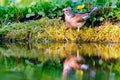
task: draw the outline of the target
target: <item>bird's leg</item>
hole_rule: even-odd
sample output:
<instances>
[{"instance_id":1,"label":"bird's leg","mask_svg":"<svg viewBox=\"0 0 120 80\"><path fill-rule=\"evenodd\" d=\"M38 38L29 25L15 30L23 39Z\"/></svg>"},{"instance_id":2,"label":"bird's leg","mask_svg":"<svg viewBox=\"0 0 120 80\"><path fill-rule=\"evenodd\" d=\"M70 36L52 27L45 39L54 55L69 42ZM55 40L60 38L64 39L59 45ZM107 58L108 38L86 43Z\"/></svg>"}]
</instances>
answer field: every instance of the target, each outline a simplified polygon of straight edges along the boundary
<instances>
[{"instance_id":1,"label":"bird's leg","mask_svg":"<svg viewBox=\"0 0 120 80\"><path fill-rule=\"evenodd\" d=\"M77 30L79 33L80 29L80 28L79 25ZM76 41L78 37L78 34L76 34Z\"/></svg>"},{"instance_id":2,"label":"bird's leg","mask_svg":"<svg viewBox=\"0 0 120 80\"><path fill-rule=\"evenodd\" d=\"M80 29L79 25L78 27L78 30L77 31L81 30Z\"/></svg>"},{"instance_id":3,"label":"bird's leg","mask_svg":"<svg viewBox=\"0 0 120 80\"><path fill-rule=\"evenodd\" d=\"M65 26L68 27L68 23L66 21Z\"/></svg>"},{"instance_id":4,"label":"bird's leg","mask_svg":"<svg viewBox=\"0 0 120 80\"><path fill-rule=\"evenodd\" d=\"M73 31L70 27L70 33L73 33Z\"/></svg>"},{"instance_id":5,"label":"bird's leg","mask_svg":"<svg viewBox=\"0 0 120 80\"><path fill-rule=\"evenodd\" d=\"M64 33L64 39L68 42L69 41L66 36L66 31L68 30L65 30Z\"/></svg>"},{"instance_id":6,"label":"bird's leg","mask_svg":"<svg viewBox=\"0 0 120 80\"><path fill-rule=\"evenodd\" d=\"M77 50L77 57L79 58L80 57L78 48Z\"/></svg>"},{"instance_id":7,"label":"bird's leg","mask_svg":"<svg viewBox=\"0 0 120 80\"><path fill-rule=\"evenodd\" d=\"M69 24L65 23L65 27L66 27L64 34L64 38L68 43L69 41L69 40L66 36L66 32L68 29L68 25Z\"/></svg>"},{"instance_id":8,"label":"bird's leg","mask_svg":"<svg viewBox=\"0 0 120 80\"><path fill-rule=\"evenodd\" d=\"M84 21L80 23L78 27L78 31L79 31L81 27L85 24L86 21Z\"/></svg>"},{"instance_id":9,"label":"bird's leg","mask_svg":"<svg viewBox=\"0 0 120 80\"><path fill-rule=\"evenodd\" d=\"M66 36L66 34L65 36L66 30L64 34L64 38L68 43L69 41Z\"/></svg>"}]
</instances>

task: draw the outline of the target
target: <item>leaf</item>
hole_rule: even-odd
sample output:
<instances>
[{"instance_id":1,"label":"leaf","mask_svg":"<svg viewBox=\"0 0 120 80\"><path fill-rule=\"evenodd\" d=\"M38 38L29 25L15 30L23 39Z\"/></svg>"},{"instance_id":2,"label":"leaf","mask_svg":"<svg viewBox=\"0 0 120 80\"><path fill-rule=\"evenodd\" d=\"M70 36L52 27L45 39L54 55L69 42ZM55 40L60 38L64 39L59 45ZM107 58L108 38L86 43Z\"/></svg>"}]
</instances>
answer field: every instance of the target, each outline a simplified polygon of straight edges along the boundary
<instances>
[{"instance_id":1,"label":"leaf","mask_svg":"<svg viewBox=\"0 0 120 80\"><path fill-rule=\"evenodd\" d=\"M103 60L101 58L99 61L100 66L101 65L103 64Z\"/></svg>"},{"instance_id":2,"label":"leaf","mask_svg":"<svg viewBox=\"0 0 120 80\"><path fill-rule=\"evenodd\" d=\"M32 14L28 14L27 13L26 18L30 18L31 16L35 16L35 13L30 13Z\"/></svg>"},{"instance_id":3,"label":"leaf","mask_svg":"<svg viewBox=\"0 0 120 80\"><path fill-rule=\"evenodd\" d=\"M38 14L40 15L45 16L45 13L43 11L39 11Z\"/></svg>"},{"instance_id":4,"label":"leaf","mask_svg":"<svg viewBox=\"0 0 120 80\"><path fill-rule=\"evenodd\" d=\"M108 16L113 16L115 14L113 12L109 12Z\"/></svg>"},{"instance_id":5,"label":"leaf","mask_svg":"<svg viewBox=\"0 0 120 80\"><path fill-rule=\"evenodd\" d=\"M98 19L97 17L97 21L103 21L105 19L103 17L99 17Z\"/></svg>"},{"instance_id":6,"label":"leaf","mask_svg":"<svg viewBox=\"0 0 120 80\"><path fill-rule=\"evenodd\" d=\"M112 5L111 7L114 8L118 7L116 6L117 0L113 0Z\"/></svg>"},{"instance_id":7,"label":"leaf","mask_svg":"<svg viewBox=\"0 0 120 80\"><path fill-rule=\"evenodd\" d=\"M28 10L28 13L32 13L32 11L30 7Z\"/></svg>"}]
</instances>

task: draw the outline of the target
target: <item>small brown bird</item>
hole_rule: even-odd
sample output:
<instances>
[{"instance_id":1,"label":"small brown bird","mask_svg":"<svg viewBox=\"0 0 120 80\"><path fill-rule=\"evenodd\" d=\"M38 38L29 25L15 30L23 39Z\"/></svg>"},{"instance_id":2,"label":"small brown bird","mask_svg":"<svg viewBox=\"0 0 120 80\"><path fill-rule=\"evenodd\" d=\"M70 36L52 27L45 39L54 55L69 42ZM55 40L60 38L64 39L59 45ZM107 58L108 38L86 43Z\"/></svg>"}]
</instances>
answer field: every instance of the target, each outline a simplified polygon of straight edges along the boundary
<instances>
[{"instance_id":1,"label":"small brown bird","mask_svg":"<svg viewBox=\"0 0 120 80\"><path fill-rule=\"evenodd\" d=\"M66 24L70 26L72 28L78 28L78 32L80 28L85 24L86 20L90 18L91 17L91 13L97 9L97 7L93 7L90 11L81 13L75 13L69 8L65 8L62 10L65 16L65 20Z\"/></svg>"},{"instance_id":2,"label":"small brown bird","mask_svg":"<svg viewBox=\"0 0 120 80\"><path fill-rule=\"evenodd\" d=\"M88 65L82 63L84 63L84 58L81 56L71 56L67 58L66 58L64 62L63 71L62 75L64 76L68 76L73 70L78 70L76 69L80 70L79 69L83 70L87 70L88 69Z\"/></svg>"}]
</instances>

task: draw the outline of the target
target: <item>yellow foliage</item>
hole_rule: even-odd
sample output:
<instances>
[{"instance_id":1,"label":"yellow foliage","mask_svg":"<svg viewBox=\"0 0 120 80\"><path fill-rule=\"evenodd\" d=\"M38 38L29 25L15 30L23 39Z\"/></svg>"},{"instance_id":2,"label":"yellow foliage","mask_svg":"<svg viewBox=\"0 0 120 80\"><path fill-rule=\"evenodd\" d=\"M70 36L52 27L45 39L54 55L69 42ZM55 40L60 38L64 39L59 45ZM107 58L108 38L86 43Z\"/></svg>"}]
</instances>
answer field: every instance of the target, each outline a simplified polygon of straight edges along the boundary
<instances>
[{"instance_id":1,"label":"yellow foliage","mask_svg":"<svg viewBox=\"0 0 120 80\"><path fill-rule=\"evenodd\" d=\"M9 31L6 35L5 37L8 38L13 38L24 39L28 38L30 32L32 34L31 38L35 40L38 39L48 39L52 41L58 41L60 42L65 41L69 41L73 42L78 41L78 42L83 41L91 42L95 41L100 42L119 42L120 40L120 26L116 24L117 25L110 24L112 23L107 23L103 25L93 28L84 28L84 25L83 27L79 32L76 30L72 30L67 26L65 26L65 24L62 20L58 19L53 19L43 18L37 21L33 21L24 23L17 23L8 25L13 27L13 30Z\"/></svg>"}]
</instances>

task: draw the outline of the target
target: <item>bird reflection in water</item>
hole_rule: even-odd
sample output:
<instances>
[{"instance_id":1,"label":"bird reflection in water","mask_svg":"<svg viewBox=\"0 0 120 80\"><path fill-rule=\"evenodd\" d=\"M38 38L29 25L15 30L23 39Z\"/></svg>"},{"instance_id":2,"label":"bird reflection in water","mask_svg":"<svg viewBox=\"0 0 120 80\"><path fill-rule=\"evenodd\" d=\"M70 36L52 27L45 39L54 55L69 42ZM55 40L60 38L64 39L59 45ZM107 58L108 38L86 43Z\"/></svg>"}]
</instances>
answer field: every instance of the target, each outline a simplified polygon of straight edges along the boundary
<instances>
[{"instance_id":1,"label":"bird reflection in water","mask_svg":"<svg viewBox=\"0 0 120 80\"><path fill-rule=\"evenodd\" d=\"M65 59L64 63L63 64L63 73L62 71L63 80L75 80L73 79L78 80L82 79L80 80L82 80L83 70L86 70L84 71L88 70L88 65L84 64L85 62L84 58L81 56L79 55L75 56L73 55Z\"/></svg>"}]
</instances>

